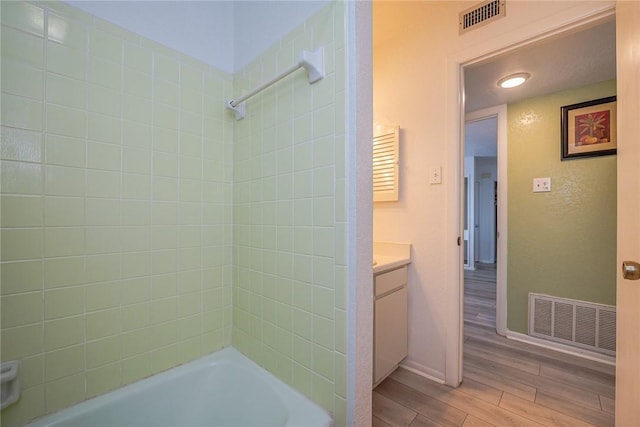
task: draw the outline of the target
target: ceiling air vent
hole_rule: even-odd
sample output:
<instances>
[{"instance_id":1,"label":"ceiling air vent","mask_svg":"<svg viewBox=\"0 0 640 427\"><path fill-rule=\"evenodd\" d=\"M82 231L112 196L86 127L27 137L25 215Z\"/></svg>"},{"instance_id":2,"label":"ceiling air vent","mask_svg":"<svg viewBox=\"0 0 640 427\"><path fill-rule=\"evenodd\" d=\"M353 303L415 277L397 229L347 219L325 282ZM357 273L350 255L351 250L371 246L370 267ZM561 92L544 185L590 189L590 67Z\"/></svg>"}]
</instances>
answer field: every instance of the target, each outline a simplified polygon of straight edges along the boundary
<instances>
[{"instance_id":1,"label":"ceiling air vent","mask_svg":"<svg viewBox=\"0 0 640 427\"><path fill-rule=\"evenodd\" d=\"M459 14L459 34L462 34L470 30L489 23L506 15L506 0L489 0L465 10Z\"/></svg>"}]
</instances>

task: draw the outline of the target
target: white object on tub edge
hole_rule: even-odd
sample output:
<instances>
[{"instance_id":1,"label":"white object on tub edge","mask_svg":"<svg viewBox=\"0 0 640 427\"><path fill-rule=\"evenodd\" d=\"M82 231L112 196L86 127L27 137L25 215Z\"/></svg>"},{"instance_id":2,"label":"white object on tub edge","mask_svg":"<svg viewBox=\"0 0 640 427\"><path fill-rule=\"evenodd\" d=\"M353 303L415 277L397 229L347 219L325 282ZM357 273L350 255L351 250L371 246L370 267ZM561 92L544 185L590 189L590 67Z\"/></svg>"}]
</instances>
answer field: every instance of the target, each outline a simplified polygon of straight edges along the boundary
<instances>
[{"instance_id":1,"label":"white object on tub edge","mask_svg":"<svg viewBox=\"0 0 640 427\"><path fill-rule=\"evenodd\" d=\"M21 390L20 385L19 371L20 361L15 360L13 361L4 362L0 364L0 370L1 400L0 409L3 409L16 402L20 397Z\"/></svg>"}]
</instances>

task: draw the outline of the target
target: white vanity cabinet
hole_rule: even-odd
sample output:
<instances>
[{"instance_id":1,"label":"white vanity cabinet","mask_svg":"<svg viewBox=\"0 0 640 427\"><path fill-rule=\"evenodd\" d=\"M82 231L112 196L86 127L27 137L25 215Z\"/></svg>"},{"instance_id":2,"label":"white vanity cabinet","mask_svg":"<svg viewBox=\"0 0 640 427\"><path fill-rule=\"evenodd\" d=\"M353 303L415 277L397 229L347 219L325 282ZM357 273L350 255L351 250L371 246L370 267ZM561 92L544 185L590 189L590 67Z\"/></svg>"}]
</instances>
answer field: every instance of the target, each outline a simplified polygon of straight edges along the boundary
<instances>
[{"instance_id":1,"label":"white vanity cabinet","mask_svg":"<svg viewBox=\"0 0 640 427\"><path fill-rule=\"evenodd\" d=\"M379 273L374 275L374 362L373 383L374 387L396 369L398 365L407 355L407 265Z\"/></svg>"}]
</instances>

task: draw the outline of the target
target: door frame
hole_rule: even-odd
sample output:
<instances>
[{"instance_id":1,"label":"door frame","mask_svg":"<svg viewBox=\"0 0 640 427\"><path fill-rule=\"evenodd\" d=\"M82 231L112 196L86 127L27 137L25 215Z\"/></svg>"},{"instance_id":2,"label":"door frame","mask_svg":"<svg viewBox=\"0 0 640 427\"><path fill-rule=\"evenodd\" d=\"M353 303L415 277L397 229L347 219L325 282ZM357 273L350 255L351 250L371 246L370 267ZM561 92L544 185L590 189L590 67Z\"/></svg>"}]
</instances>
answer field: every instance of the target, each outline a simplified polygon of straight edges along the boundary
<instances>
[{"instance_id":1,"label":"door frame","mask_svg":"<svg viewBox=\"0 0 640 427\"><path fill-rule=\"evenodd\" d=\"M468 113L464 116L464 124L470 123L494 117L497 119L497 178L498 184L497 229L498 237L496 243L497 248L496 269L496 330L499 335L506 336L507 304L507 217L507 111L507 107L505 103L497 106L487 108ZM462 155L464 160L464 133L461 147ZM462 296L464 300L464 276L462 282L463 289Z\"/></svg>"},{"instance_id":2,"label":"door frame","mask_svg":"<svg viewBox=\"0 0 640 427\"><path fill-rule=\"evenodd\" d=\"M640 144L638 140L640 125L637 119L640 109L640 102L637 97L640 92L640 79L637 72L639 50L637 42L640 32L640 4L636 2L617 1L617 5L620 12L617 18L616 32L618 105L625 108L618 108L618 160L617 175L618 179L617 216L617 258L619 267L626 260L640 261L640 226L637 219L640 212L640 205L635 197L628 195L637 195L640 188L640 173L637 168L640 157ZM624 279L620 267L616 275L617 283L616 391L615 416L616 426L640 425L640 414L637 403L637 397L640 393L640 368L637 363L640 356L640 346L638 340L637 327L640 322L640 284Z\"/></svg>"},{"instance_id":3,"label":"door frame","mask_svg":"<svg viewBox=\"0 0 640 427\"><path fill-rule=\"evenodd\" d=\"M469 47L450 56L446 64L446 99L450 100L446 113L446 123L452 131L447 137L447 147L446 158L447 172L446 177L452 184L446 196L446 210L452 213L451 220L446 225L446 258L447 282L458 285L450 286L447 295L447 315L445 321L447 331L445 346L445 384L456 387L462 382L464 302L463 298L464 286L462 247L460 243L463 230L463 195L461 190L464 177L464 97L464 67L476 63L499 56L530 44L609 19L615 15L615 2L604 2L594 7L593 2L586 11L580 4L536 23L535 27L526 26L504 34L498 39L493 39Z\"/></svg>"},{"instance_id":4,"label":"door frame","mask_svg":"<svg viewBox=\"0 0 640 427\"><path fill-rule=\"evenodd\" d=\"M476 203L474 175L475 177L475 164L468 164L467 159L464 160L463 173L464 175L462 185L463 198L465 198L463 227L463 268L467 270L475 270L475 230L474 226L475 218L475 201Z\"/></svg>"}]
</instances>

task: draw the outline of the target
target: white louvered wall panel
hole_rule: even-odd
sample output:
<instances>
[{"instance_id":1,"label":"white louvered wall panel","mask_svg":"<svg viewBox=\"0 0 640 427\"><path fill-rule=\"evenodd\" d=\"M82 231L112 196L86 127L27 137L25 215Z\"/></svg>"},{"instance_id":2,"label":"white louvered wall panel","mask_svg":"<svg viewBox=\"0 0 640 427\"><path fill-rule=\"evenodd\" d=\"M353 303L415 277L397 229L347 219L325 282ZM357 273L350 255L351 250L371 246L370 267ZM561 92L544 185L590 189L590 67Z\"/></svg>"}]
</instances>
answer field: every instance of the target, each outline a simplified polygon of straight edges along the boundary
<instances>
[{"instance_id":1,"label":"white louvered wall panel","mask_svg":"<svg viewBox=\"0 0 640 427\"><path fill-rule=\"evenodd\" d=\"M398 188L399 176L398 168L399 156L399 126L376 126L374 130L373 151L373 201L398 201Z\"/></svg>"}]
</instances>

